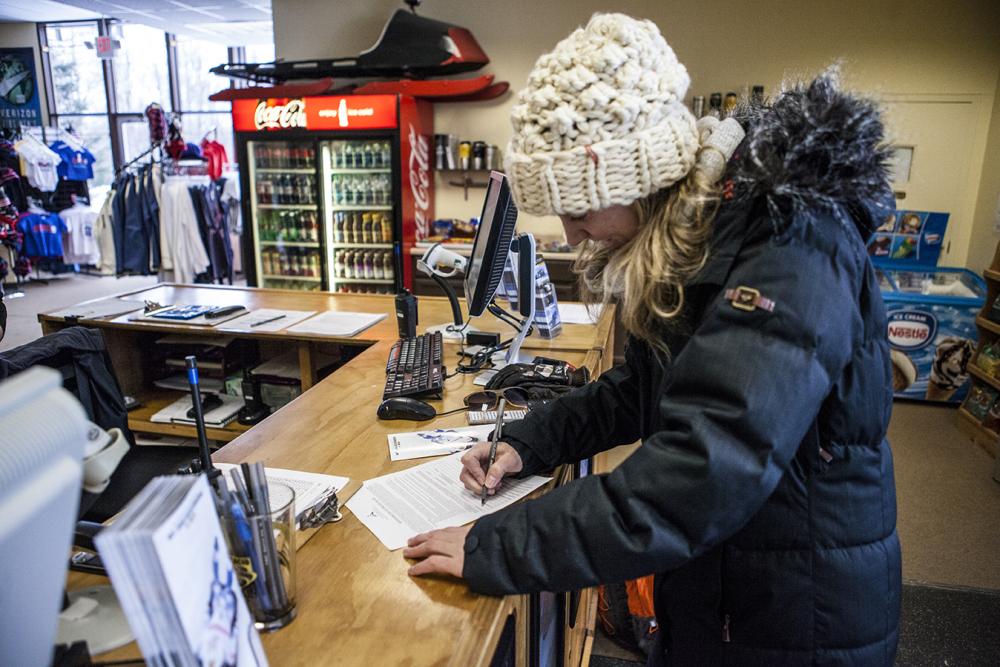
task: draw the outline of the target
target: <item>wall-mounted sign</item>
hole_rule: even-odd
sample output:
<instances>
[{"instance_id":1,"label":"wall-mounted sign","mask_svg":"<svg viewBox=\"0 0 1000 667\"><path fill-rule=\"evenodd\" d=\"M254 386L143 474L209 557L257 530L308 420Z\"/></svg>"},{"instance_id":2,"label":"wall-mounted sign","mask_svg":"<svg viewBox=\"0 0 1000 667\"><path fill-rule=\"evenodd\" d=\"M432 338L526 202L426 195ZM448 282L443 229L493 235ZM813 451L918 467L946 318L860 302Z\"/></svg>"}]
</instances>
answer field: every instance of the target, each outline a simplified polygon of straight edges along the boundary
<instances>
[{"instance_id":1,"label":"wall-mounted sign","mask_svg":"<svg viewBox=\"0 0 1000 667\"><path fill-rule=\"evenodd\" d=\"M397 98L393 95L359 95L292 98L272 98L264 100L243 99L233 101L232 113L234 129L243 132L280 131L293 129L315 131L389 129L397 127Z\"/></svg>"},{"instance_id":2,"label":"wall-mounted sign","mask_svg":"<svg viewBox=\"0 0 1000 667\"><path fill-rule=\"evenodd\" d=\"M23 125L42 125L42 120L33 49L27 46L26 48L0 48L0 125L7 127L15 127Z\"/></svg>"}]
</instances>

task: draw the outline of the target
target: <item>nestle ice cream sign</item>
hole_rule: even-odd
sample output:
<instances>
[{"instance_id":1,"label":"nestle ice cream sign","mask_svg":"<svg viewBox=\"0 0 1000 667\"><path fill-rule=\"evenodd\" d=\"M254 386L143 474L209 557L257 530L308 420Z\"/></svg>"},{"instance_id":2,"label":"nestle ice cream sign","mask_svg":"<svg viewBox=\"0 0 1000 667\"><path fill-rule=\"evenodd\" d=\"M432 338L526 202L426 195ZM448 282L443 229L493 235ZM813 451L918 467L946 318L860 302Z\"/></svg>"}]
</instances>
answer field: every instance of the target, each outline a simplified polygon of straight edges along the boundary
<instances>
[{"instance_id":1,"label":"nestle ice cream sign","mask_svg":"<svg viewBox=\"0 0 1000 667\"><path fill-rule=\"evenodd\" d=\"M937 328L937 320L933 315L923 312L910 310L890 313L888 324L888 339L891 345L899 349L915 350L930 344L934 339Z\"/></svg>"}]
</instances>

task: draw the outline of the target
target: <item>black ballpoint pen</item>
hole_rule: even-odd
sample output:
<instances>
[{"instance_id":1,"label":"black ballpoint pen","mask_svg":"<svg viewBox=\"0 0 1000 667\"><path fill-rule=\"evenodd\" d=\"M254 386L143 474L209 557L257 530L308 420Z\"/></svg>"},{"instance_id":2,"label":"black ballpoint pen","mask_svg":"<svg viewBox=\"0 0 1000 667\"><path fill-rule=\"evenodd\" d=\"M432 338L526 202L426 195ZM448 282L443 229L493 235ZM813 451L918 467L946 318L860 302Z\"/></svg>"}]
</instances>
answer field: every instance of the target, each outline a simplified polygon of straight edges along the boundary
<instances>
[{"instance_id":1,"label":"black ballpoint pen","mask_svg":"<svg viewBox=\"0 0 1000 667\"><path fill-rule=\"evenodd\" d=\"M487 474L495 463L497 447L501 434L503 419L506 403L505 398L501 398L497 410L497 418L494 430L492 434L487 471ZM487 488L484 482L481 493L481 505L484 505L487 497Z\"/></svg>"}]
</instances>

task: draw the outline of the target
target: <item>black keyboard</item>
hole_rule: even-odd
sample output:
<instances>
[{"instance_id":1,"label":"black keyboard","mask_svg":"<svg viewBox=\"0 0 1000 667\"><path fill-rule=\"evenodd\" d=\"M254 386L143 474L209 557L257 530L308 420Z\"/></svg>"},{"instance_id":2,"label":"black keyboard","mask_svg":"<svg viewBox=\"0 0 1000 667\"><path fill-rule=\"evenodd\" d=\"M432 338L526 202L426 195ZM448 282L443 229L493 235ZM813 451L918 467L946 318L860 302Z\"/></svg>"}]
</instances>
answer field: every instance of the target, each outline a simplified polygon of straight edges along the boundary
<instances>
[{"instance_id":1,"label":"black keyboard","mask_svg":"<svg viewBox=\"0 0 1000 667\"><path fill-rule=\"evenodd\" d=\"M445 373L442 363L443 353L443 341L441 332L434 332L411 338L400 339L393 346L390 352L386 368L386 382L382 400L403 396L420 396L441 395Z\"/></svg>"}]
</instances>

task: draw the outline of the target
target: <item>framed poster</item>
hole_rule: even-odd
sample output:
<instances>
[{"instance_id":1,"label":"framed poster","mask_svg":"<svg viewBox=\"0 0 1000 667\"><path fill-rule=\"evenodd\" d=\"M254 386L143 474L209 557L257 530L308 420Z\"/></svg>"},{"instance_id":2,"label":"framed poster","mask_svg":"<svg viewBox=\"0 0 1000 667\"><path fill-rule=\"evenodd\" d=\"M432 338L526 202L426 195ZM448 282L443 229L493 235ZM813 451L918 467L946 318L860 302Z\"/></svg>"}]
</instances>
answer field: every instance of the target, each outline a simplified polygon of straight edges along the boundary
<instances>
[{"instance_id":1,"label":"framed poster","mask_svg":"<svg viewBox=\"0 0 1000 667\"><path fill-rule=\"evenodd\" d=\"M0 48L0 126L9 127L16 127L20 125L42 125L42 120L39 91L33 49L29 47L22 48Z\"/></svg>"}]
</instances>

